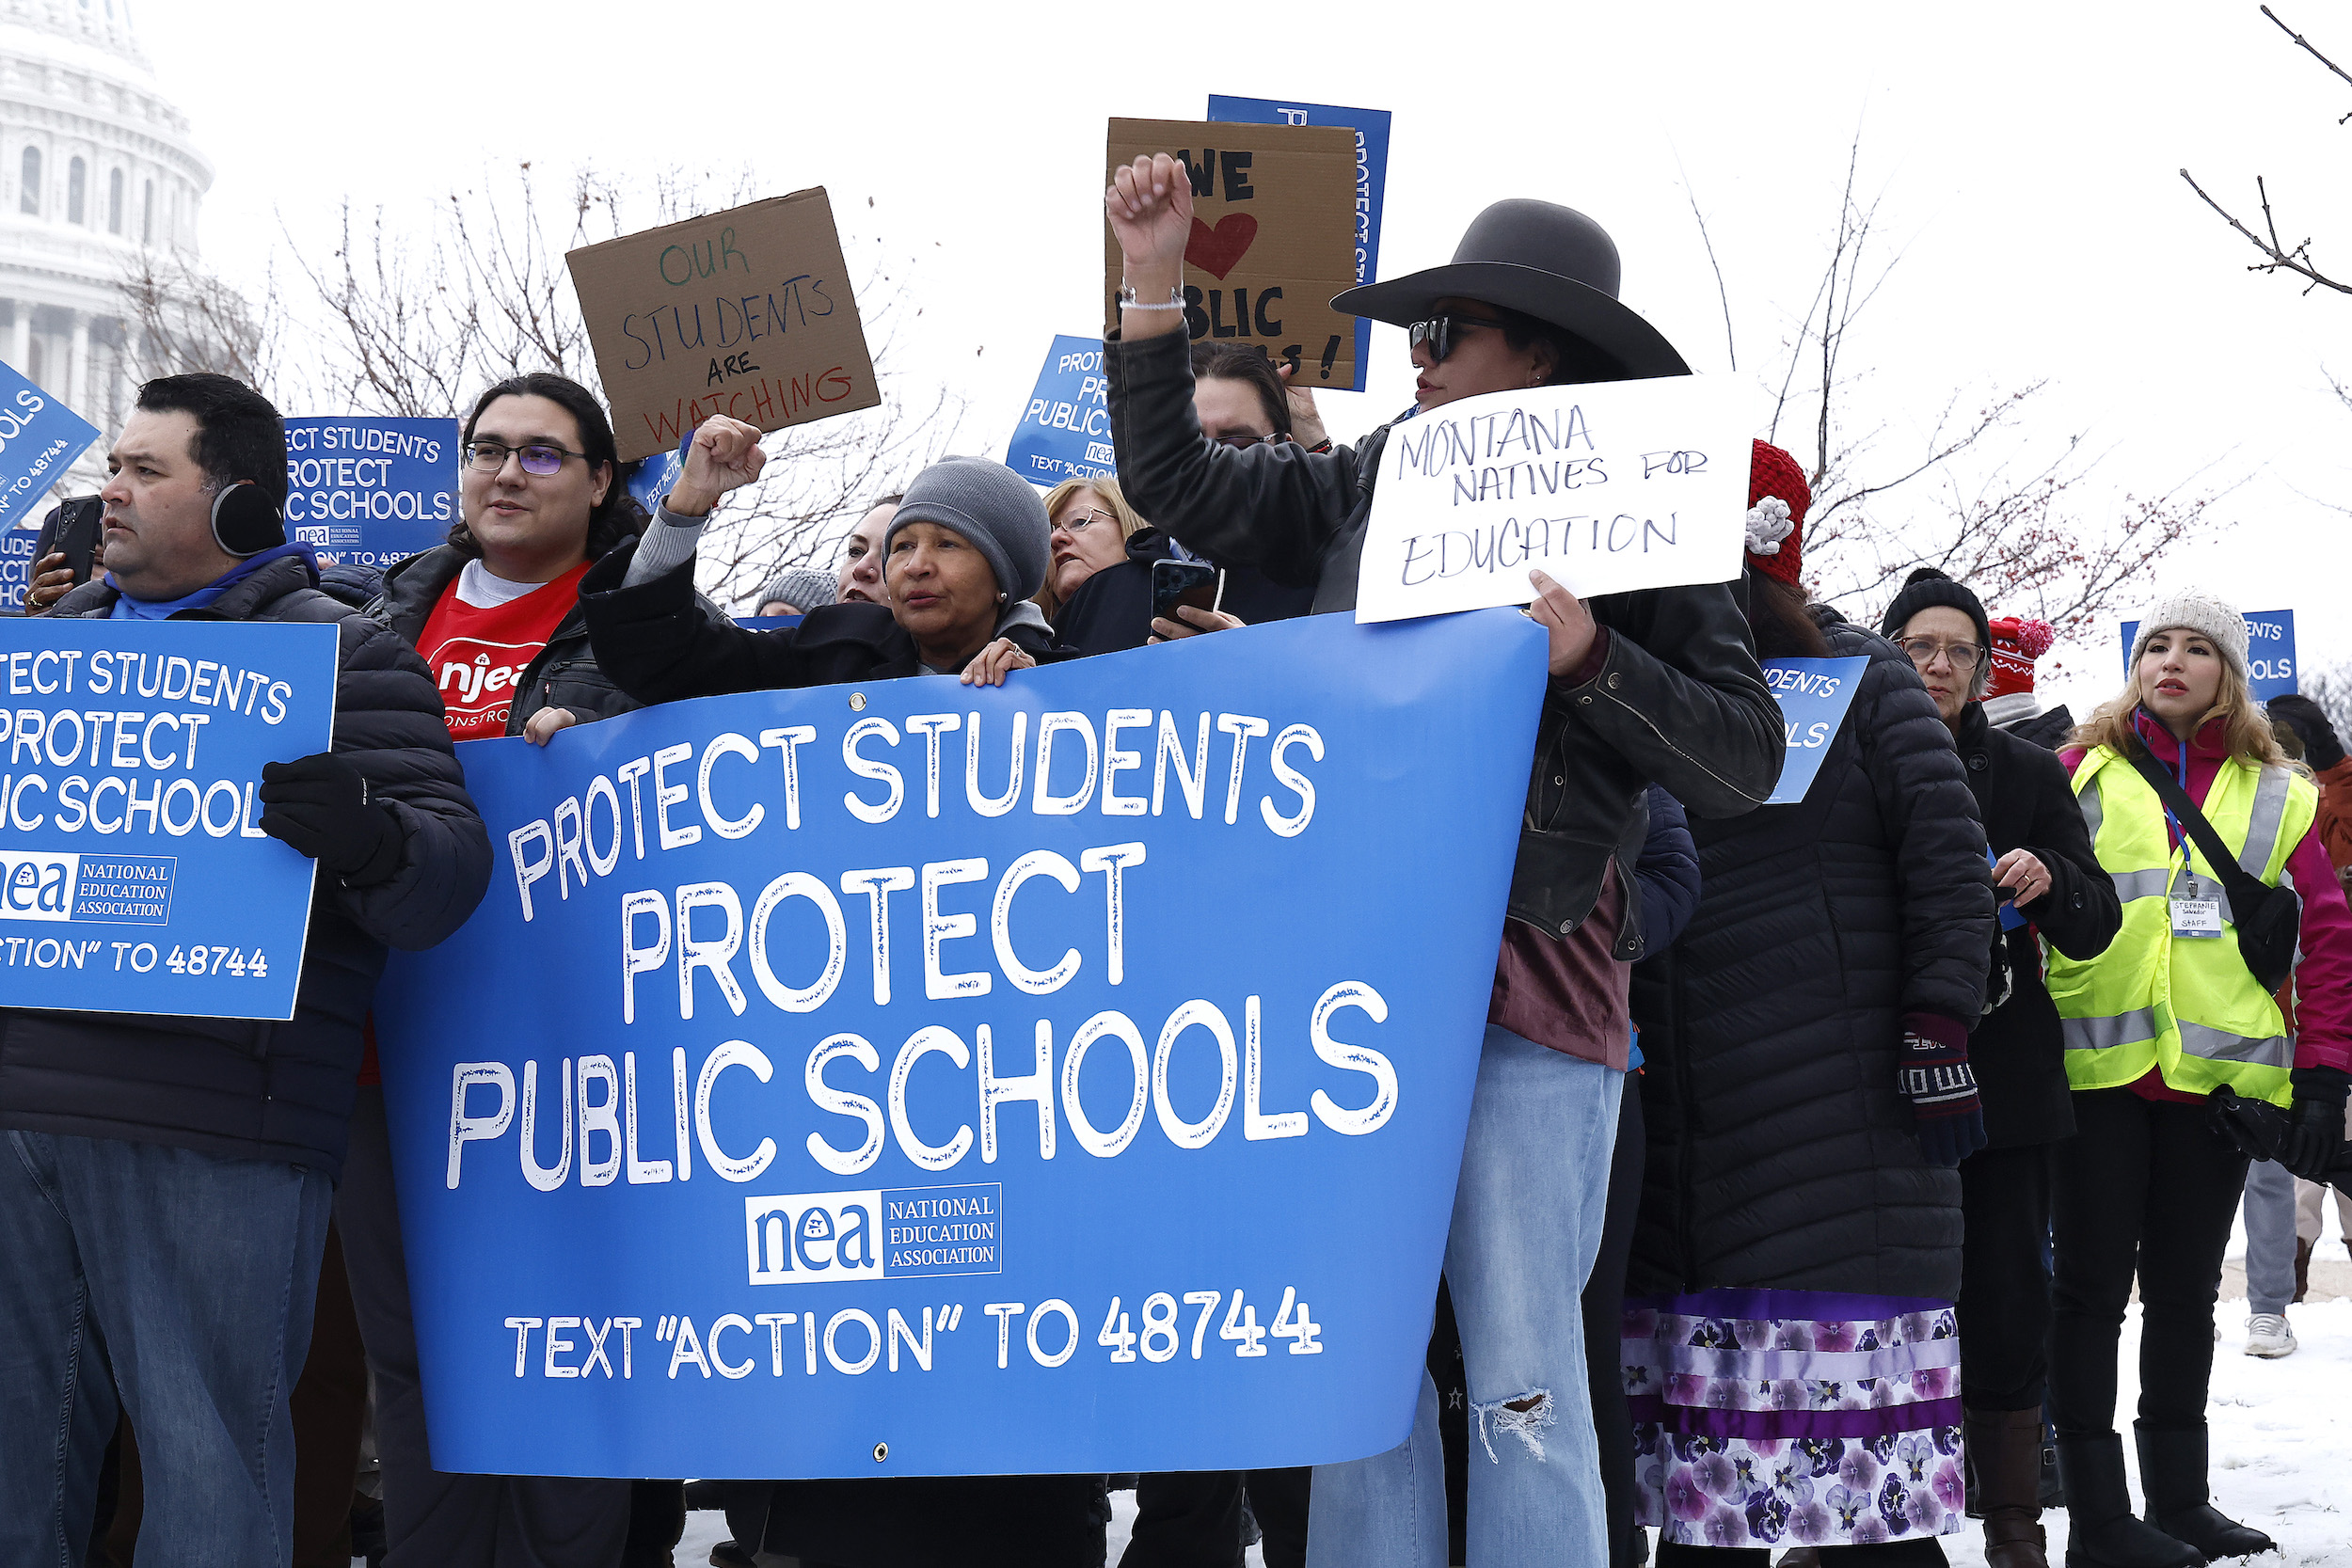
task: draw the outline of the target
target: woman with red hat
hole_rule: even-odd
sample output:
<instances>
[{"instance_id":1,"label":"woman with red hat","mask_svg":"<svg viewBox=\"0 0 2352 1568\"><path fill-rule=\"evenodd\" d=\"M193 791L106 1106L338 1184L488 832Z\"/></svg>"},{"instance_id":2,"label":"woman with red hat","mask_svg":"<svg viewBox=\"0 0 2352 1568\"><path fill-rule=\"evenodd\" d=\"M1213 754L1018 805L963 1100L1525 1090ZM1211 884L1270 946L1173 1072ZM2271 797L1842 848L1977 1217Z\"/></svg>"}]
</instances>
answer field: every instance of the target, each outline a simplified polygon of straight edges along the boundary
<instances>
[{"instance_id":1,"label":"woman with red hat","mask_svg":"<svg viewBox=\"0 0 2352 1568\"><path fill-rule=\"evenodd\" d=\"M1788 454L1758 441L1752 470L1746 613L1764 660L1860 658L1852 698L1804 798L1732 820L1691 822L1701 863L1702 900L1675 949L1636 972L1649 1171L1629 1283L1622 1356L1634 1419L1642 1522L1661 1528L1660 1567L1763 1568L1773 1546L1859 1549L1847 1560L1900 1568L1946 1561L1936 1537L1960 1529L1963 1506L1957 1326L1962 1232L1959 1164L1985 1139L1967 1038L1982 1009L1994 912L1982 832L1952 739L1907 657L1805 596L1798 577L1809 486Z\"/></svg>"}]
</instances>

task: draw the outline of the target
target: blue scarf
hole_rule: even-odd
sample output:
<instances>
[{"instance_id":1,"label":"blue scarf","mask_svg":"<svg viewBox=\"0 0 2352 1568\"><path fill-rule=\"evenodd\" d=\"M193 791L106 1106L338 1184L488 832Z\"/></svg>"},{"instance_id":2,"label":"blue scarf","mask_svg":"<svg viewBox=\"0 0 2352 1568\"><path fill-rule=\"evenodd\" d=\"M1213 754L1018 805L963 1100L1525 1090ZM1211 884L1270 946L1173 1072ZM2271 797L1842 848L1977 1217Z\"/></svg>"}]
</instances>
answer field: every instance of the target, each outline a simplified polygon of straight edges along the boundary
<instances>
[{"instance_id":1,"label":"blue scarf","mask_svg":"<svg viewBox=\"0 0 2352 1568\"><path fill-rule=\"evenodd\" d=\"M310 546L290 543L267 549L246 559L210 584L180 598L160 601L141 600L131 595L108 574L106 580L119 594L107 618L128 620L163 620L182 611L207 608L235 583L270 562L296 555L308 562L315 578L317 561Z\"/></svg>"}]
</instances>

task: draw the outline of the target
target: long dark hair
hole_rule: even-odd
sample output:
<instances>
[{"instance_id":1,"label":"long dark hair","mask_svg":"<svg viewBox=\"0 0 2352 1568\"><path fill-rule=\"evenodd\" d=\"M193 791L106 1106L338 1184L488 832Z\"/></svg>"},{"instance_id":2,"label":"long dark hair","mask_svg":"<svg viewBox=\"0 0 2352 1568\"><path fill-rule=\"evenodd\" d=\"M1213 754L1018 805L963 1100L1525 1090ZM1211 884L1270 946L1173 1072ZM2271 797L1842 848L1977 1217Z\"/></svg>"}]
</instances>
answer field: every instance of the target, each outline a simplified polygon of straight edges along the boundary
<instances>
[{"instance_id":1,"label":"long dark hair","mask_svg":"<svg viewBox=\"0 0 2352 1568\"><path fill-rule=\"evenodd\" d=\"M508 396L539 396L556 403L572 415L579 429L580 445L592 468L610 466L612 476L604 498L591 512L584 550L591 561L596 561L624 541L641 535L650 520L629 494L627 486L638 465L619 462L614 436L602 404L587 388L570 378L549 372L534 372L509 377L488 388L478 399L464 425L460 445L470 442L481 416L492 403ZM447 536L449 545L471 559L484 553L460 515Z\"/></svg>"},{"instance_id":2,"label":"long dark hair","mask_svg":"<svg viewBox=\"0 0 2352 1568\"><path fill-rule=\"evenodd\" d=\"M1820 629L1808 611L1808 600L1803 591L1768 575L1751 570L1747 575L1747 616L1759 659L1829 657L1831 650Z\"/></svg>"}]
</instances>

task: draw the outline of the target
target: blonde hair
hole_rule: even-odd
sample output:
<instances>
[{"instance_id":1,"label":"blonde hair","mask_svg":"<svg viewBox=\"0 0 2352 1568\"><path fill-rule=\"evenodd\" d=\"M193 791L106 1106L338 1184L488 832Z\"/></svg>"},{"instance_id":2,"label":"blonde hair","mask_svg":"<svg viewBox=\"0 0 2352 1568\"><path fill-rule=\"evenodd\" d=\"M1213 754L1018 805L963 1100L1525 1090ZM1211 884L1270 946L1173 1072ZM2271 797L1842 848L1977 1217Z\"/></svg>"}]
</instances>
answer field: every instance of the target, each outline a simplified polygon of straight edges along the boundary
<instances>
[{"instance_id":1,"label":"blonde hair","mask_svg":"<svg viewBox=\"0 0 2352 1568\"><path fill-rule=\"evenodd\" d=\"M2224 742L2230 759L2256 766L2273 766L2309 771L2289 758L2281 747L2265 709L2253 699L2246 676L2233 662L2217 657L2222 673L2215 704L2197 722L2198 732L2217 719L2224 721ZM2132 721L2145 696L2141 686L2138 658L2135 658L2122 693L2101 705L2073 733L2069 743L2086 748L2105 746L2128 761L2147 750ZM2159 627L2159 631L2194 628Z\"/></svg>"},{"instance_id":2,"label":"blonde hair","mask_svg":"<svg viewBox=\"0 0 2352 1568\"><path fill-rule=\"evenodd\" d=\"M1050 527L1055 515L1063 502L1081 489L1090 489L1103 498L1120 526L1122 543L1148 526L1126 499L1116 479L1107 476L1094 479L1073 478L1059 483L1046 494L1043 504ZM1052 586L1054 572L1049 559L1045 586L1031 598L1050 623L1058 611L1060 602Z\"/></svg>"}]
</instances>

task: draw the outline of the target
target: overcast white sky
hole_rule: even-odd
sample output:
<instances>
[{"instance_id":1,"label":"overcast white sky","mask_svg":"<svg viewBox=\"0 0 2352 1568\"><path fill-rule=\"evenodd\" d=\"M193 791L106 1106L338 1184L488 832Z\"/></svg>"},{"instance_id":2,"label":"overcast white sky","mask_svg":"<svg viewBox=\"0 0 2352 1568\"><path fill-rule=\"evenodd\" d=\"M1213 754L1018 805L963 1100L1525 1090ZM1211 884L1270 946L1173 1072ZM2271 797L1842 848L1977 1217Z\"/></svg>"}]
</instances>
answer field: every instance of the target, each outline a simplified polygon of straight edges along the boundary
<instances>
[{"instance_id":1,"label":"overcast white sky","mask_svg":"<svg viewBox=\"0 0 2352 1568\"><path fill-rule=\"evenodd\" d=\"M233 277L257 275L284 228L315 245L342 197L405 213L518 158L629 175L751 166L765 195L822 183L856 242L896 259L923 316L901 339L908 388L948 386L970 402L961 449L1000 451L1052 333L1099 330L1100 172L1105 117L1201 118L1210 91L1387 107L1395 115L1381 275L1445 261L1468 219L1491 199L1534 195L1585 210L1613 232L1625 258L1625 295L1704 370L1726 369L1721 306L1685 191L1705 210L1727 281L1743 372L1764 366L1819 279L1851 140L1862 131L1865 182L1905 255L1851 351L1873 370L1866 407L1899 451L1959 388L1980 393L2048 378L2032 429L2049 444L2080 431L2108 452L2098 478L2114 496L2243 481L2222 504L2234 529L2162 575L2297 614L2305 662L2352 657L2352 605L2344 604L2352 415L2330 394L2323 366L2352 378L2352 299L2244 270L2254 254L2193 198L2176 169L2249 209L2260 172L2293 235L2352 276L2352 220L2342 198L2352 162L2352 92L2247 4L1587 5L1183 7L534 4L413 0L399 7L141 0L143 44L217 169L201 236L208 260ZM1377 328L1370 392L1327 400L1335 434L1356 436L1411 401L1402 333ZM2285 19L2352 68L2352 6L2274 0ZM2106 643L2065 696L2105 695L2118 668Z\"/></svg>"}]
</instances>

